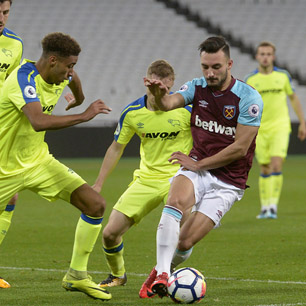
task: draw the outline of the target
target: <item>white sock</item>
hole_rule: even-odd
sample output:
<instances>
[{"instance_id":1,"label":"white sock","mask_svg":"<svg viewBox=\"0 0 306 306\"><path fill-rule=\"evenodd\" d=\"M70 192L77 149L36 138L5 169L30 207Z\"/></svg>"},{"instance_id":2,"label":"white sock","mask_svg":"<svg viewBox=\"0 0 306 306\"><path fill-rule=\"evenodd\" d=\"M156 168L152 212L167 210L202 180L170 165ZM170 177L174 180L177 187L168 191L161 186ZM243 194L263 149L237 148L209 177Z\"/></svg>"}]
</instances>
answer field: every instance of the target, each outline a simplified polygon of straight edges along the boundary
<instances>
[{"instance_id":1,"label":"white sock","mask_svg":"<svg viewBox=\"0 0 306 306\"><path fill-rule=\"evenodd\" d=\"M271 204L269 207L269 209L273 209L276 214L277 212L277 205L275 204Z\"/></svg>"},{"instance_id":2,"label":"white sock","mask_svg":"<svg viewBox=\"0 0 306 306\"><path fill-rule=\"evenodd\" d=\"M171 266L171 270L173 270L180 264L187 260L190 256L192 252L193 248L188 249L190 250L185 251L181 251L177 249L176 249L172 259Z\"/></svg>"},{"instance_id":3,"label":"white sock","mask_svg":"<svg viewBox=\"0 0 306 306\"><path fill-rule=\"evenodd\" d=\"M157 231L157 266L156 264L157 275L166 272L170 277L170 267L173 256L178 242L180 230L180 223L182 216L182 212L174 207L165 205L163 211Z\"/></svg>"}]
</instances>

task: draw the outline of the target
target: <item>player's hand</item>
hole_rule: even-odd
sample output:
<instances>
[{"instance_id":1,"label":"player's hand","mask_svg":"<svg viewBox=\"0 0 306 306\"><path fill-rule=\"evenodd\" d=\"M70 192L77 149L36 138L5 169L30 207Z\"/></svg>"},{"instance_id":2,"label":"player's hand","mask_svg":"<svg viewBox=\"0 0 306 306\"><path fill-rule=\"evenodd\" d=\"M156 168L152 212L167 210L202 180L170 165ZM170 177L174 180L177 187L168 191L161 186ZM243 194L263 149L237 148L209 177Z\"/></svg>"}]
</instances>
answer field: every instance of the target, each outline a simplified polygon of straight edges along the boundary
<instances>
[{"instance_id":1,"label":"player's hand","mask_svg":"<svg viewBox=\"0 0 306 306\"><path fill-rule=\"evenodd\" d=\"M162 97L169 92L167 86L165 86L161 80L151 79L145 77L143 78L144 82L144 85L149 88L150 92L155 96L153 97L160 98Z\"/></svg>"},{"instance_id":2,"label":"player's hand","mask_svg":"<svg viewBox=\"0 0 306 306\"><path fill-rule=\"evenodd\" d=\"M64 97L68 103L68 104L65 110L68 111L69 109L79 105L80 104L77 104L76 100L73 94L71 93L67 93Z\"/></svg>"},{"instance_id":3,"label":"player's hand","mask_svg":"<svg viewBox=\"0 0 306 306\"><path fill-rule=\"evenodd\" d=\"M173 164L180 164L180 165L188 170L193 171L195 172L199 170L198 163L191 158L185 154L179 151L172 153L171 157L167 160Z\"/></svg>"},{"instance_id":4,"label":"player's hand","mask_svg":"<svg viewBox=\"0 0 306 306\"><path fill-rule=\"evenodd\" d=\"M101 113L104 114L108 114L113 110L105 104L102 100L99 99L90 104L90 105L83 114L84 116L84 120L87 121L91 120L92 119L97 115Z\"/></svg>"},{"instance_id":5,"label":"player's hand","mask_svg":"<svg viewBox=\"0 0 306 306\"><path fill-rule=\"evenodd\" d=\"M300 123L298 129L298 138L302 141L306 139L306 124L304 123Z\"/></svg>"}]
</instances>

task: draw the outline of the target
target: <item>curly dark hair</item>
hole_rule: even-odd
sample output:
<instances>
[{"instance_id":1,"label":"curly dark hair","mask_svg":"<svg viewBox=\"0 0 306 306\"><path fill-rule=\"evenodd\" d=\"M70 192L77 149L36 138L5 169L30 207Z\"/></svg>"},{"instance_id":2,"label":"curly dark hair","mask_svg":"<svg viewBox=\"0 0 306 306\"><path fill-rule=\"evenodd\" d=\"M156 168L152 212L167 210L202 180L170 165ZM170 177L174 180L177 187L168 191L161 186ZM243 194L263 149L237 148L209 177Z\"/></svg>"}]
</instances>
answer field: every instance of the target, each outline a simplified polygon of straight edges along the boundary
<instances>
[{"instance_id":1,"label":"curly dark hair","mask_svg":"<svg viewBox=\"0 0 306 306\"><path fill-rule=\"evenodd\" d=\"M81 48L77 41L73 38L66 34L59 32L55 32L49 34L44 37L41 43L42 44L43 52L43 56L47 56L51 53L57 55L61 57L78 56L81 51Z\"/></svg>"}]
</instances>

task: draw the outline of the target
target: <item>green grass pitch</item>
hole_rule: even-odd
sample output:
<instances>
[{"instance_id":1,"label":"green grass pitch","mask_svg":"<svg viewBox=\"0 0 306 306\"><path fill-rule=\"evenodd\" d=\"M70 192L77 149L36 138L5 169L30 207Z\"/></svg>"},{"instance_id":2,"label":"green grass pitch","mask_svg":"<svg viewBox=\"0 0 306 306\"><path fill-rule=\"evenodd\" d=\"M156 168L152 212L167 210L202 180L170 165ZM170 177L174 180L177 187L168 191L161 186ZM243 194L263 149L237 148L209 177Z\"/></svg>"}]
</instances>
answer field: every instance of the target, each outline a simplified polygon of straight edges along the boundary
<instances>
[{"instance_id":1,"label":"green grass pitch","mask_svg":"<svg viewBox=\"0 0 306 306\"><path fill-rule=\"evenodd\" d=\"M221 227L213 231L195 247L192 256L183 266L195 267L205 275L207 280L207 293L201 305L217 306L236 305L264 306L306 305L306 171L306 157L294 156L288 158L284 166L284 185L277 220L259 220L255 218L259 211L258 189L257 182L259 170L256 161L250 173L249 182L250 187L246 192L243 200L237 203L223 219ZM69 265L76 223L80 214L74 207L62 201L51 203L28 191L21 192L10 230L1 247L0 275L11 283L12 288L0 290L0 305L40 305L81 305L101 305L101 301L93 300L83 294L75 292L67 292L61 288L61 280ZM124 237L125 249L125 258L128 280L128 285L110 289L114 299L105 303L109 306L142 305L174 305L170 299L166 298L161 299L157 298L142 300L138 297L139 288L155 263L155 233L162 209L161 205L140 224L129 231ZM111 208L132 178L133 169L137 167L139 162L136 158L123 158L107 182L102 193L108 204L103 224L105 225ZM100 159L64 159L63 162L77 172L92 185L100 168ZM88 269L96 282L103 280L107 275L108 271L101 248L101 233L90 259Z\"/></svg>"}]
</instances>

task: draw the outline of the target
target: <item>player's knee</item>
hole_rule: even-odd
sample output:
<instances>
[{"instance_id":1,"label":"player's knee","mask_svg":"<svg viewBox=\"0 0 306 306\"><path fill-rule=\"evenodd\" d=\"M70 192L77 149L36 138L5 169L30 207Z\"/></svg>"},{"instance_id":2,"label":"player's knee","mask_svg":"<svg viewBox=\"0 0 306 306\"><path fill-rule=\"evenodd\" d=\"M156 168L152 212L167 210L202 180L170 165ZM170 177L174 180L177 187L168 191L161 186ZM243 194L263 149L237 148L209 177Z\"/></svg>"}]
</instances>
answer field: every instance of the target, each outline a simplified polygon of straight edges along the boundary
<instances>
[{"instance_id":1,"label":"player's knee","mask_svg":"<svg viewBox=\"0 0 306 306\"><path fill-rule=\"evenodd\" d=\"M77 203L77 207L79 207L82 212L83 213L91 217L102 217L104 214L106 203L105 199L102 197L97 193L97 194L84 199L80 199Z\"/></svg>"},{"instance_id":2,"label":"player's knee","mask_svg":"<svg viewBox=\"0 0 306 306\"><path fill-rule=\"evenodd\" d=\"M110 226L106 226L103 231L102 238L103 236L103 242L104 246L108 247L112 247L117 240L118 239L118 235L114 232L112 230Z\"/></svg>"},{"instance_id":3,"label":"player's knee","mask_svg":"<svg viewBox=\"0 0 306 306\"><path fill-rule=\"evenodd\" d=\"M100 217L104 215L105 208L106 206L106 202L104 198L99 195L99 197L97 197L91 201L90 201L88 209L91 211L91 215L90 216L96 217Z\"/></svg>"},{"instance_id":4,"label":"player's knee","mask_svg":"<svg viewBox=\"0 0 306 306\"><path fill-rule=\"evenodd\" d=\"M176 196L172 196L168 198L167 205L172 206L182 211L185 211L186 209L186 204L180 197Z\"/></svg>"}]
</instances>

